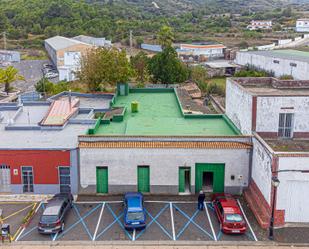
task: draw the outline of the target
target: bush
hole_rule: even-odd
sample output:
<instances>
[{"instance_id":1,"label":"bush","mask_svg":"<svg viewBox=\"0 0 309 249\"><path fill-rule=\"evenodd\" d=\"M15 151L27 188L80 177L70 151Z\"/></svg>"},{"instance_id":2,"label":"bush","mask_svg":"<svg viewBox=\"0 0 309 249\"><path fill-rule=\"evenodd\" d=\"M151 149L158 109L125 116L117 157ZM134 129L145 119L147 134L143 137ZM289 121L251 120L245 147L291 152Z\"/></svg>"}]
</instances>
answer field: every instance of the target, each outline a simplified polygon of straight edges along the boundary
<instances>
[{"instance_id":1,"label":"bush","mask_svg":"<svg viewBox=\"0 0 309 249\"><path fill-rule=\"evenodd\" d=\"M294 79L292 75L283 75L278 78L281 80L293 80Z\"/></svg>"},{"instance_id":2,"label":"bush","mask_svg":"<svg viewBox=\"0 0 309 249\"><path fill-rule=\"evenodd\" d=\"M207 86L207 93L210 94L216 94L221 96L225 96L225 91L224 86L218 84L214 82L210 82Z\"/></svg>"},{"instance_id":3,"label":"bush","mask_svg":"<svg viewBox=\"0 0 309 249\"><path fill-rule=\"evenodd\" d=\"M57 83L53 83L46 79L42 78L40 81L39 80L35 86L36 91L41 93L45 93L44 92L48 95L54 95L64 91L68 91L70 89L69 84L69 82L63 81L61 81Z\"/></svg>"},{"instance_id":4,"label":"bush","mask_svg":"<svg viewBox=\"0 0 309 249\"><path fill-rule=\"evenodd\" d=\"M267 77L268 75L268 73L264 71L248 70L242 70L237 72L233 75L236 77Z\"/></svg>"}]
</instances>

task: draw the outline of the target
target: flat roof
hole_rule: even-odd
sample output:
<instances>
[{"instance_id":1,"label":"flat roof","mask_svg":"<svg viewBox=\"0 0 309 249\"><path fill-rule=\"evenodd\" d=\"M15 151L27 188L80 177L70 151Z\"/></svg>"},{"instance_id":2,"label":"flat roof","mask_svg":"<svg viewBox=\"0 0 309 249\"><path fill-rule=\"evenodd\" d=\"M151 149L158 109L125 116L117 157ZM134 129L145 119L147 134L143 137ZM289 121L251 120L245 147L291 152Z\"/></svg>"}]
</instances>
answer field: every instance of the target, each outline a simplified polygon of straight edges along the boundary
<instances>
[{"instance_id":1,"label":"flat roof","mask_svg":"<svg viewBox=\"0 0 309 249\"><path fill-rule=\"evenodd\" d=\"M54 50L58 50L70 47L74 45L81 44L87 45L89 46L93 46L90 44L84 43L84 42L73 39L67 38L68 37L59 36L56 36L49 38L44 41L49 44Z\"/></svg>"},{"instance_id":2,"label":"flat roof","mask_svg":"<svg viewBox=\"0 0 309 249\"><path fill-rule=\"evenodd\" d=\"M309 80L280 80L275 78L269 77L247 77L243 78L230 78L234 83L238 84L244 88L248 92L256 96L296 96L305 97L309 96Z\"/></svg>"},{"instance_id":3,"label":"flat roof","mask_svg":"<svg viewBox=\"0 0 309 249\"><path fill-rule=\"evenodd\" d=\"M206 136L210 135L217 136L228 136L239 135L222 115L199 115L195 118L184 118L180 109L176 95L174 91L164 92L159 92L152 89L147 89L149 92L130 92L128 96L118 96L115 101L114 106L124 106L127 108L122 122L117 122L113 121L108 124L101 124L97 130L96 135L126 135L141 136L146 135L155 136L159 135L166 136ZM131 101L138 101L138 113L132 113L131 111Z\"/></svg>"},{"instance_id":4,"label":"flat roof","mask_svg":"<svg viewBox=\"0 0 309 249\"><path fill-rule=\"evenodd\" d=\"M283 59L292 60L298 61L307 62L309 63L309 52L302 51L289 49L285 49L287 50L277 50L257 51L253 51L239 52L241 53L245 53L263 56L267 57Z\"/></svg>"},{"instance_id":5,"label":"flat roof","mask_svg":"<svg viewBox=\"0 0 309 249\"><path fill-rule=\"evenodd\" d=\"M309 150L309 139L270 139L264 138L264 139L269 146L275 151L286 152L308 152Z\"/></svg>"}]
</instances>

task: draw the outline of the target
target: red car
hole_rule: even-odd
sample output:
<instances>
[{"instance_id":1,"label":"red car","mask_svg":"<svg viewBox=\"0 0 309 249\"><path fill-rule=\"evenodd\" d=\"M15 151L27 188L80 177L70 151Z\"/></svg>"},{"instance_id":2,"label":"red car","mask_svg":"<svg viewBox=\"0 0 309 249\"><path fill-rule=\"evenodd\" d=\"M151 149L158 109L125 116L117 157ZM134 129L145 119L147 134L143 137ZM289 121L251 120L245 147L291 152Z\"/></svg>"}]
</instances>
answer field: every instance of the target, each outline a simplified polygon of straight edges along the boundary
<instances>
[{"instance_id":1,"label":"red car","mask_svg":"<svg viewBox=\"0 0 309 249\"><path fill-rule=\"evenodd\" d=\"M232 195L228 194L215 194L212 199L213 201L213 206L217 215L217 217L220 223L220 228L224 233L231 234L242 234L246 232L247 226L242 213L238 204L236 200Z\"/></svg>"}]
</instances>

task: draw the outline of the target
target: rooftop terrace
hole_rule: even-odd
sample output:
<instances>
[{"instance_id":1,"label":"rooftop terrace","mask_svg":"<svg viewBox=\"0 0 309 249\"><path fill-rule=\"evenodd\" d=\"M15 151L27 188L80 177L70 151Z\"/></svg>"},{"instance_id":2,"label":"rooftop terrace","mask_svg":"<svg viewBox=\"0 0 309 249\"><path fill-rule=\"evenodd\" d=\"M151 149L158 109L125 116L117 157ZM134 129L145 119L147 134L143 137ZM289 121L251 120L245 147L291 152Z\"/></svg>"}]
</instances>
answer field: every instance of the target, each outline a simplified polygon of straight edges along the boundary
<instances>
[{"instance_id":1,"label":"rooftop terrace","mask_svg":"<svg viewBox=\"0 0 309 249\"><path fill-rule=\"evenodd\" d=\"M252 94L259 96L261 95L264 96L309 96L309 80L280 80L275 78L269 77L247 77L243 78L232 78L228 80L235 82L243 87L244 89Z\"/></svg>"},{"instance_id":2,"label":"rooftop terrace","mask_svg":"<svg viewBox=\"0 0 309 249\"><path fill-rule=\"evenodd\" d=\"M115 97L113 107L124 107L122 116L118 114L112 118L104 116L102 120L94 129L90 134L101 135L158 136L232 136L240 134L233 124L223 115L190 114L182 107L174 89L130 89L130 93L126 96L119 96ZM138 101L138 112L134 113L131 110L131 101Z\"/></svg>"}]
</instances>

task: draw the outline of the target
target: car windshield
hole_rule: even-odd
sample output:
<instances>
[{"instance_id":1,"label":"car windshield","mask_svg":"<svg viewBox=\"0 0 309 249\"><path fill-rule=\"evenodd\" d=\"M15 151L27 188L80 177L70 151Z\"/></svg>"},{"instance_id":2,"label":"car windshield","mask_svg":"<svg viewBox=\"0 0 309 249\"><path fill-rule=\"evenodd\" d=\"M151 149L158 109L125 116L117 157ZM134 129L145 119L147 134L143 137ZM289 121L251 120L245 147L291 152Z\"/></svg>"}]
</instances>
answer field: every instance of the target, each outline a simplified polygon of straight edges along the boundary
<instances>
[{"instance_id":1,"label":"car windshield","mask_svg":"<svg viewBox=\"0 0 309 249\"><path fill-rule=\"evenodd\" d=\"M237 214L227 214L226 217L226 221L229 222L242 222L243 220L241 215Z\"/></svg>"},{"instance_id":2,"label":"car windshield","mask_svg":"<svg viewBox=\"0 0 309 249\"><path fill-rule=\"evenodd\" d=\"M144 220L144 213L140 211L138 212L128 212L127 217L128 220L134 220L132 221L140 220Z\"/></svg>"},{"instance_id":3,"label":"car windshield","mask_svg":"<svg viewBox=\"0 0 309 249\"><path fill-rule=\"evenodd\" d=\"M42 217L41 215L41 220L39 220L43 223L53 223L57 221L58 220L58 216L54 215L43 215Z\"/></svg>"}]
</instances>

